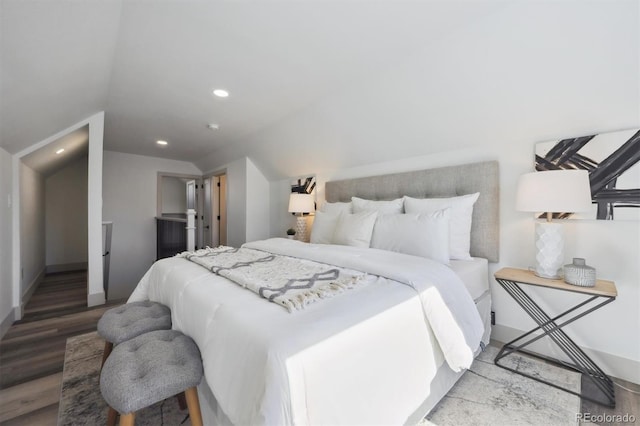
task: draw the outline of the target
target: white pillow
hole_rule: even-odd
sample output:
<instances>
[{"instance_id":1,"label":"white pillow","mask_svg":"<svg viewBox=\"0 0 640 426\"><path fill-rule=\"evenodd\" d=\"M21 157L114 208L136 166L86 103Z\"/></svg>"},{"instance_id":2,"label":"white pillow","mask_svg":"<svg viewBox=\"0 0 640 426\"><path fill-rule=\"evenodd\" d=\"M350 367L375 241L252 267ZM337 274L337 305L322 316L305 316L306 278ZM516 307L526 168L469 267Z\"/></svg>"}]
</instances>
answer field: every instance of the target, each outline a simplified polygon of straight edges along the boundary
<instances>
[{"instance_id":1,"label":"white pillow","mask_svg":"<svg viewBox=\"0 0 640 426\"><path fill-rule=\"evenodd\" d=\"M375 225L370 247L428 258L444 264L449 264L449 232L450 208L429 213L417 214L405 214L383 215L378 216Z\"/></svg>"},{"instance_id":2,"label":"white pillow","mask_svg":"<svg viewBox=\"0 0 640 426\"><path fill-rule=\"evenodd\" d=\"M340 214L336 213L329 213L321 211L316 211L313 223L310 238L310 243L321 244L332 244L333 240L333 236Z\"/></svg>"},{"instance_id":3,"label":"white pillow","mask_svg":"<svg viewBox=\"0 0 640 426\"><path fill-rule=\"evenodd\" d=\"M327 213L334 213L338 214L342 212L352 214L352 202L337 202L333 203L325 202L320 210Z\"/></svg>"},{"instance_id":4,"label":"white pillow","mask_svg":"<svg viewBox=\"0 0 640 426\"><path fill-rule=\"evenodd\" d=\"M370 247L370 243L374 226L378 213L376 212L360 212L362 213L348 214L342 213L338 218L337 224L333 236L333 243L335 244L359 247Z\"/></svg>"},{"instance_id":5,"label":"white pillow","mask_svg":"<svg viewBox=\"0 0 640 426\"><path fill-rule=\"evenodd\" d=\"M389 201L380 201L368 200L356 197L352 197L353 213L357 213L369 211L374 211L383 214L398 214L403 213L403 199L401 198Z\"/></svg>"},{"instance_id":6,"label":"white pillow","mask_svg":"<svg viewBox=\"0 0 640 426\"><path fill-rule=\"evenodd\" d=\"M449 247L449 255L450 259L464 260L470 260L470 236L472 219L473 207L479 196L479 193L447 198L440 198L418 199L404 196L404 205L406 213L416 214L421 213L427 213L446 208L451 208L450 218Z\"/></svg>"}]
</instances>

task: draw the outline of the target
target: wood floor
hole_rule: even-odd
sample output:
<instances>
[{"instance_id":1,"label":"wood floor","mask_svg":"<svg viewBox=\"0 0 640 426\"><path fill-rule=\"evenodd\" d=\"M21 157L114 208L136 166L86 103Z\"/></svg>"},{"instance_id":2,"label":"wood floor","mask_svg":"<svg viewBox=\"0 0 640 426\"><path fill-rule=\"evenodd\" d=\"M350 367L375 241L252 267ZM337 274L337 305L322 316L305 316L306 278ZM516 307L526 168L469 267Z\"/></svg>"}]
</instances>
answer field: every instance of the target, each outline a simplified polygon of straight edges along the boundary
<instances>
[{"instance_id":1,"label":"wood floor","mask_svg":"<svg viewBox=\"0 0 640 426\"><path fill-rule=\"evenodd\" d=\"M23 320L15 323L0 342L0 424L7 426L25 425L34 426L56 425L66 342L68 337L94 331L98 320L104 312L123 301L114 302L106 306L90 309L86 307L86 272L74 272L48 275L27 304ZM605 409L598 405L583 401L581 413L602 414L634 414L636 419L640 419L640 395L616 386L616 409ZM618 383L636 392L640 391L640 386L617 379L613 380Z\"/></svg>"},{"instance_id":2,"label":"wood floor","mask_svg":"<svg viewBox=\"0 0 640 426\"><path fill-rule=\"evenodd\" d=\"M0 425L56 425L66 340L69 337L94 331L98 320L106 310L121 302L90 309L86 305L87 294L86 271L47 275L27 304L22 320L13 324L0 343Z\"/></svg>"}]
</instances>

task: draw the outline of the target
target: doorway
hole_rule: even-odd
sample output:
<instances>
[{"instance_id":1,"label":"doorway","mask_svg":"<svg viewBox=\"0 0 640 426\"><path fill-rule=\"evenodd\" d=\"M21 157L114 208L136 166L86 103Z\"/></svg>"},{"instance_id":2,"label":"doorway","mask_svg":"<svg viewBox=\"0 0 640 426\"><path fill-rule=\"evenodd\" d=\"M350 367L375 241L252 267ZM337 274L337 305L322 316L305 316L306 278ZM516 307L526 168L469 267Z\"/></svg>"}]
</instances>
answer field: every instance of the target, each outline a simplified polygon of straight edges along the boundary
<instances>
[{"instance_id":1,"label":"doorway","mask_svg":"<svg viewBox=\"0 0 640 426\"><path fill-rule=\"evenodd\" d=\"M201 193L202 181L201 176L158 172L157 179L156 248L156 260L172 256L183 251L187 250L187 210L191 209L195 210L195 249L203 247L203 230L202 197Z\"/></svg>"},{"instance_id":2,"label":"doorway","mask_svg":"<svg viewBox=\"0 0 640 426\"><path fill-rule=\"evenodd\" d=\"M203 247L216 247L220 245L226 245L227 241L227 184L226 173L207 176L203 179Z\"/></svg>"}]
</instances>

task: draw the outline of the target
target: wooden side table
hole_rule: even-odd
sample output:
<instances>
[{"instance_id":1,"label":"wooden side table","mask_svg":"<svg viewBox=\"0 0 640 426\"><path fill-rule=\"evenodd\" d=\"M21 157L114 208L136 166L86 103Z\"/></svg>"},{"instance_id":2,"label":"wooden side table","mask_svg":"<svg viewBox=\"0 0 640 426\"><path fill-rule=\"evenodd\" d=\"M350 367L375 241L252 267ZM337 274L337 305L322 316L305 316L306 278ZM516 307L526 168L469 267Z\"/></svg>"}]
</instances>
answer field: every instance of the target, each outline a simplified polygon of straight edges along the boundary
<instances>
[{"instance_id":1,"label":"wooden side table","mask_svg":"<svg viewBox=\"0 0 640 426\"><path fill-rule=\"evenodd\" d=\"M539 326L525 333L503 346L493 362L500 367L573 394L585 399L610 407L615 407L615 398L613 382L567 335L561 328L615 300L617 293L614 281L597 280L595 287L584 287L568 284L561 280L546 279L537 276L531 271L513 268L502 268L494 274L497 281L506 291ZM517 352L524 353L562 367L574 370L581 373L590 379L605 399L596 399L505 366L499 363L503 358ZM523 285L539 286L586 295L587 299L552 318L522 290ZM523 350L523 348L548 335L552 341L567 355L571 362L567 362L544 356ZM531 335L538 331L543 331L538 335Z\"/></svg>"}]
</instances>

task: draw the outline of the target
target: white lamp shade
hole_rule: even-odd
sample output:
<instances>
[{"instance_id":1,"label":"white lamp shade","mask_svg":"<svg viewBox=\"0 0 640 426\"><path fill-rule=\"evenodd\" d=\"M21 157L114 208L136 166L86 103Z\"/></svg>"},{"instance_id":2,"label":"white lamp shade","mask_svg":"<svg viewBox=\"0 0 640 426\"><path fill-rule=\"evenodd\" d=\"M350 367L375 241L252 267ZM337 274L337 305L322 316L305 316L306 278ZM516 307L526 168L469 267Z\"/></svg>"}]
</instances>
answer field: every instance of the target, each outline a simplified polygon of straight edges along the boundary
<instances>
[{"instance_id":1,"label":"white lamp shade","mask_svg":"<svg viewBox=\"0 0 640 426\"><path fill-rule=\"evenodd\" d=\"M309 194L297 193L292 193L290 196L289 203L288 212L293 213L309 213L315 211L315 207L313 195Z\"/></svg>"},{"instance_id":2,"label":"white lamp shade","mask_svg":"<svg viewBox=\"0 0 640 426\"><path fill-rule=\"evenodd\" d=\"M560 213L581 212L591 210L591 193L588 172L584 170L557 170L555 171L544 171L528 173L521 176L518 181L516 199L516 207L517 211L536 212L550 212Z\"/></svg>"}]
</instances>

